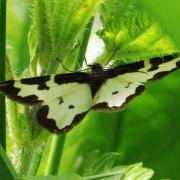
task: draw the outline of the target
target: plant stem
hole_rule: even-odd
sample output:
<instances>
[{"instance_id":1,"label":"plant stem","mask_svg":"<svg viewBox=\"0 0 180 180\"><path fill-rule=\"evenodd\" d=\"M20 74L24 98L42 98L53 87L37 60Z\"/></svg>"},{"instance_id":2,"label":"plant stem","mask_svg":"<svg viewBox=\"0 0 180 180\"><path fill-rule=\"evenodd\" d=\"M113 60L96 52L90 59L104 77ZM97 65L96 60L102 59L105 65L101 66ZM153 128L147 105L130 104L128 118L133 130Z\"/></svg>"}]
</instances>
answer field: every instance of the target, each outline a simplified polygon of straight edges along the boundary
<instances>
[{"instance_id":1,"label":"plant stem","mask_svg":"<svg viewBox=\"0 0 180 180\"><path fill-rule=\"evenodd\" d=\"M45 175L55 175L59 172L58 171L60 164L63 151L63 150L65 139L66 136L64 135L55 135L52 137L52 141L49 154L47 162L46 170L45 171Z\"/></svg>"},{"instance_id":2,"label":"plant stem","mask_svg":"<svg viewBox=\"0 0 180 180\"><path fill-rule=\"evenodd\" d=\"M80 43L83 43L81 44L80 45L80 49L77 55L76 60L75 70L78 70L80 64L80 66L82 66L85 58L85 55L89 39L91 32L92 27L94 18L91 18L90 22L88 23L85 29L86 29L84 32L84 33L81 39Z\"/></svg>"},{"instance_id":3,"label":"plant stem","mask_svg":"<svg viewBox=\"0 0 180 180\"><path fill-rule=\"evenodd\" d=\"M6 45L6 0L0 0L0 39L1 37L0 42L0 81L4 81L5 79L5 63ZM5 151L6 148L6 127L5 110L5 98L4 96L0 96L0 129L0 142Z\"/></svg>"},{"instance_id":4,"label":"plant stem","mask_svg":"<svg viewBox=\"0 0 180 180\"><path fill-rule=\"evenodd\" d=\"M3 148L2 147L0 143L0 177L4 178L2 179L12 180L10 179L17 180L19 179L17 174L16 173L14 168L6 155L6 154Z\"/></svg>"}]
</instances>

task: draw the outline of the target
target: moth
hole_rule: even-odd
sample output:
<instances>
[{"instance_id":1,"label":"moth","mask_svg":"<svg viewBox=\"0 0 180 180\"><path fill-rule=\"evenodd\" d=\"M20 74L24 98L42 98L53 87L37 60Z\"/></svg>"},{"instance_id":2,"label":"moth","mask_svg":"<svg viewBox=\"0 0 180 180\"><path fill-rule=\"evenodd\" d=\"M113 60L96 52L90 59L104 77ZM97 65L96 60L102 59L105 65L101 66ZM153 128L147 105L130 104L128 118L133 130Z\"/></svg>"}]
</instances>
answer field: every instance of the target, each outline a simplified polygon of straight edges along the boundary
<instances>
[{"instance_id":1,"label":"moth","mask_svg":"<svg viewBox=\"0 0 180 180\"><path fill-rule=\"evenodd\" d=\"M50 131L55 133L68 131L81 121L90 110L110 111L120 111L136 96L140 95L145 89L144 83L161 78L179 68L180 68L180 59L179 55L170 55L162 58L158 57L146 61L142 61L105 69L101 65L96 63L92 65L89 65L91 69L91 73L82 72L78 72L43 76L23 79L19 80L11 80L0 83L0 92L9 98L20 103L28 105L33 105L40 104L40 108L36 113L36 118L39 123Z\"/></svg>"}]
</instances>

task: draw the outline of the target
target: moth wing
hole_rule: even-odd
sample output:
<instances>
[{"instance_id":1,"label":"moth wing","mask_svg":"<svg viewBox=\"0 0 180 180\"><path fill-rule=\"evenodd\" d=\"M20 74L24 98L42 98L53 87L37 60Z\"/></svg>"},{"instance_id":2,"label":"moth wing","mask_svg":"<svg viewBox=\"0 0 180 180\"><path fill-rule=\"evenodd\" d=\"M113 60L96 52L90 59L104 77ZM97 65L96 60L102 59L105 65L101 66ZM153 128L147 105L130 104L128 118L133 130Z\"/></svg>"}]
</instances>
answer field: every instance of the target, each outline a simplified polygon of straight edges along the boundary
<instances>
[{"instance_id":1,"label":"moth wing","mask_svg":"<svg viewBox=\"0 0 180 180\"><path fill-rule=\"evenodd\" d=\"M11 99L24 104L31 105L40 104L41 106L36 115L38 122L51 131L55 132L60 131L66 131L71 128L81 120L85 115L90 108L92 104L91 90L87 82L88 74L84 73L72 73L68 74L63 74L48 76L37 77L18 80L14 80L6 81L0 84L0 92L6 95Z\"/></svg>"},{"instance_id":2,"label":"moth wing","mask_svg":"<svg viewBox=\"0 0 180 180\"><path fill-rule=\"evenodd\" d=\"M143 84L145 82L161 78L173 71L179 68L180 68L180 58L178 57L171 56L167 56L162 59L163 58L158 58L147 61L134 63L125 65L124 66L120 66L114 69L111 69L108 71L110 78L106 81L104 83L101 87L97 92L93 100L93 109L97 110L110 111L121 110L135 97L143 92L145 88Z\"/></svg>"},{"instance_id":3,"label":"moth wing","mask_svg":"<svg viewBox=\"0 0 180 180\"><path fill-rule=\"evenodd\" d=\"M141 94L144 90L145 89L144 85L137 83L130 83L118 77L110 79L109 79L106 81L105 82L97 92L94 98L93 99L93 105L92 109L96 110L107 111L118 111L123 110L124 107L126 107L127 103L131 100L136 96Z\"/></svg>"}]
</instances>

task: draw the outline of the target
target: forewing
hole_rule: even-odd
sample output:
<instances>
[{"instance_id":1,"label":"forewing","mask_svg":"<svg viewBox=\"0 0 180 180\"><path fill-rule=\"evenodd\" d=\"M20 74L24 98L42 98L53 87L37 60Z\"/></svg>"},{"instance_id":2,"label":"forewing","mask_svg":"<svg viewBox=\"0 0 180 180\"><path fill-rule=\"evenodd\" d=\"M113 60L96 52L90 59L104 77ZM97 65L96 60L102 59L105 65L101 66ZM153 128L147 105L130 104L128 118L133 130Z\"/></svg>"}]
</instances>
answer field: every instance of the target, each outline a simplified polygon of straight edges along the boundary
<instances>
[{"instance_id":1,"label":"forewing","mask_svg":"<svg viewBox=\"0 0 180 180\"><path fill-rule=\"evenodd\" d=\"M110 111L117 110L121 110L126 106L128 102L134 98L136 96L142 93L145 88L143 84L144 83L151 80L159 79L172 72L179 68L180 68L180 58L175 56L167 56L163 58L158 58L152 59L148 61L143 61L126 65L120 66L114 69L110 69L110 70L106 72L109 73L110 78L106 81L104 83L98 91L95 96L93 100L93 109L98 110Z\"/></svg>"},{"instance_id":2,"label":"forewing","mask_svg":"<svg viewBox=\"0 0 180 180\"><path fill-rule=\"evenodd\" d=\"M81 120L85 115L90 108L92 104L92 100L90 88L88 82L88 74L84 73L71 73L69 74L63 74L30 78L19 80L12 80L0 83L0 92L6 95L11 99L24 104L31 105L40 104L40 108L36 115L38 122L48 129L53 132L62 131L66 131L71 128Z\"/></svg>"}]
</instances>

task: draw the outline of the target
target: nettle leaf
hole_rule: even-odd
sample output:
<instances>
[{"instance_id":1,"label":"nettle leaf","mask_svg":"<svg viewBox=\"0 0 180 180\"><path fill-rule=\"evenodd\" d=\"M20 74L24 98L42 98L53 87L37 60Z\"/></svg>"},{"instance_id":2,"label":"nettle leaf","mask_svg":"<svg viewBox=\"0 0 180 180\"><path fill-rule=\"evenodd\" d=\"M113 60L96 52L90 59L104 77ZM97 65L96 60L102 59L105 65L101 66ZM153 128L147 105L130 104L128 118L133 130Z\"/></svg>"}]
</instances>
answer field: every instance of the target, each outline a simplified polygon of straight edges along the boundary
<instances>
[{"instance_id":1,"label":"nettle leaf","mask_svg":"<svg viewBox=\"0 0 180 180\"><path fill-rule=\"evenodd\" d=\"M84 30L85 25L89 22L90 18L94 15L102 0L76 0L58 1L54 1L48 0L44 1L34 1L34 19L33 17L34 24L32 25L29 37L29 44L31 60L31 69L33 74L37 75L37 67L39 63L42 73L40 74L54 73L57 69L59 62L56 58L58 57L61 61L62 60L65 66L71 68L74 64L71 59L67 59L73 49L74 45Z\"/></svg>"},{"instance_id":2,"label":"nettle leaf","mask_svg":"<svg viewBox=\"0 0 180 180\"><path fill-rule=\"evenodd\" d=\"M119 155L119 153L112 152L104 154L101 157L99 151L94 151L89 155L85 161L83 166L84 166L82 174L84 176L88 176L96 174L103 173L112 168Z\"/></svg>"},{"instance_id":3,"label":"nettle leaf","mask_svg":"<svg viewBox=\"0 0 180 180\"><path fill-rule=\"evenodd\" d=\"M116 60L121 60L120 64L121 63L129 61L129 62L151 57L156 56L174 53L176 51L173 45L170 41L161 31L157 24L150 15L149 15L144 11L137 6L137 0L121 0L123 1L115 0L105 0L105 2L102 6L100 14L100 18L103 26L103 29L98 32L98 34L103 40L105 44L105 51L101 58L100 56L100 61L107 61L107 57L111 57L115 49L119 49L113 59Z\"/></svg>"},{"instance_id":4,"label":"nettle leaf","mask_svg":"<svg viewBox=\"0 0 180 180\"><path fill-rule=\"evenodd\" d=\"M134 164L126 166L117 166L112 169L111 170L112 173L118 172L121 175L115 175L110 178L105 178L109 180L114 180L114 178L119 179L117 178L121 178L121 180L126 180L130 179L137 180L143 180L141 179L146 180L151 179L151 178L153 175L153 170L146 168L142 166L144 164L140 163L135 163L137 164Z\"/></svg>"},{"instance_id":5,"label":"nettle leaf","mask_svg":"<svg viewBox=\"0 0 180 180\"><path fill-rule=\"evenodd\" d=\"M131 179L135 179L133 180L140 179L138 180L142 179L146 180L151 178L153 174L153 170L142 167L142 163L140 163L124 166L115 166L115 162L116 163L119 156L119 154L117 153L112 152L106 153L102 155L97 151L93 151L88 157L84 164L84 169L82 173L82 175L84 178L85 179L106 179L110 180L119 179L121 178L122 180Z\"/></svg>"},{"instance_id":6,"label":"nettle leaf","mask_svg":"<svg viewBox=\"0 0 180 180\"><path fill-rule=\"evenodd\" d=\"M33 25L31 27L29 35L29 40L28 38L29 44L30 57L31 69L31 74L37 76L37 66L39 62L42 67L42 68L50 61L52 57L52 54L49 52L52 52L52 43L51 38L49 32L50 26L48 20L48 15L46 14L50 13L46 8L46 1L41 1L43 0L39 1L34 1L34 9L33 16L34 14L33 21L34 22Z\"/></svg>"}]
</instances>

